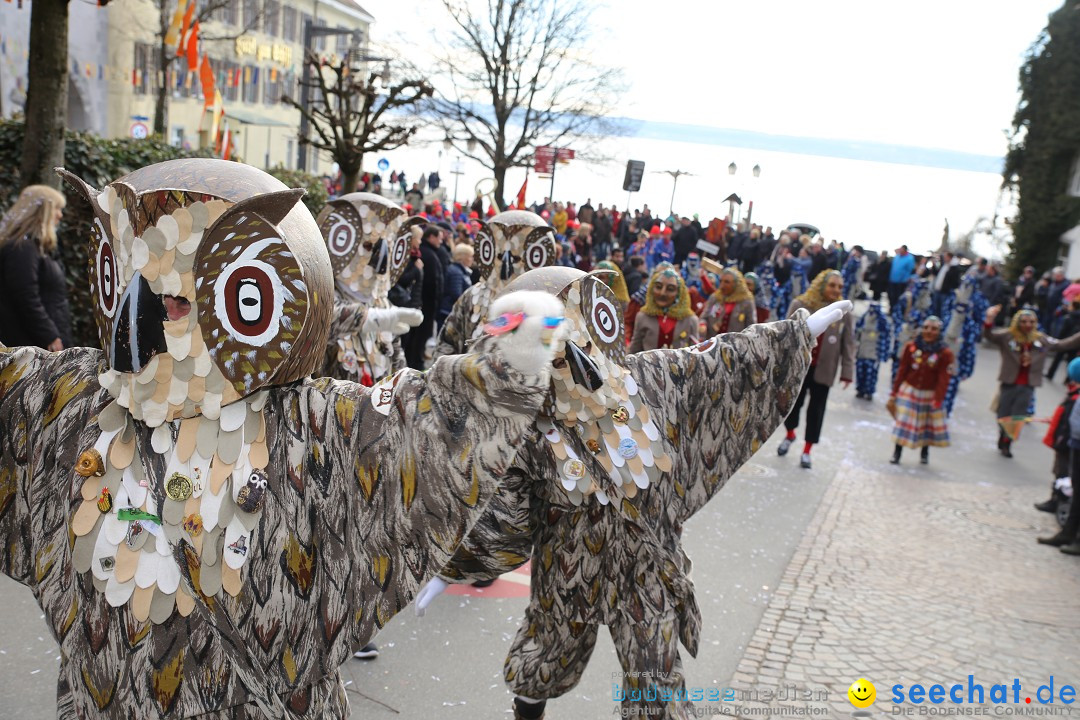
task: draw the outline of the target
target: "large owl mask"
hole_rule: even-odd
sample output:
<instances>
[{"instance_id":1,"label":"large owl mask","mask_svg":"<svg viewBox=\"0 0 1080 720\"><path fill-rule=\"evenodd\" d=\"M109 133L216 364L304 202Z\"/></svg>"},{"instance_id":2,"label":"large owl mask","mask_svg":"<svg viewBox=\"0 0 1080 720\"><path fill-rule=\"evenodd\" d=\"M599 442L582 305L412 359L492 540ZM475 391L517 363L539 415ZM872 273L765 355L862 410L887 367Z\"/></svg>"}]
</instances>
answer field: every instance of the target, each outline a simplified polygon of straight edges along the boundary
<instances>
[{"instance_id":1,"label":"large owl mask","mask_svg":"<svg viewBox=\"0 0 1080 720\"><path fill-rule=\"evenodd\" d=\"M290 189L266 173L241 163L205 159L167 161L137 170L98 191L62 168L59 174L91 204L94 215L90 252L90 278L99 338L110 370L99 376L102 384L132 416L153 426L179 418L201 415L216 420L222 407L269 386L291 382L311 374L319 364L328 333L333 300L331 264L317 224L299 200L304 191Z\"/></svg>"},{"instance_id":2,"label":"large owl mask","mask_svg":"<svg viewBox=\"0 0 1080 720\"><path fill-rule=\"evenodd\" d=\"M481 275L491 289L497 293L515 278L527 271L554 265L556 258L554 230L540 217L534 213L520 210L510 210L499 213L491 218L486 227L482 227L475 240L475 261Z\"/></svg>"},{"instance_id":3,"label":"large owl mask","mask_svg":"<svg viewBox=\"0 0 1080 720\"><path fill-rule=\"evenodd\" d=\"M339 292L356 301L370 303L377 299L385 299L387 294L403 273L408 262L410 242L414 232L420 232L426 221L420 217L408 218L405 210L393 202L373 193L350 193L331 201L319 215L318 223L328 249L335 276L335 284Z\"/></svg>"},{"instance_id":4,"label":"large owl mask","mask_svg":"<svg viewBox=\"0 0 1080 720\"><path fill-rule=\"evenodd\" d=\"M574 505L593 495L602 503L620 495L633 498L639 490L658 480L660 473L671 470L671 463L659 441L660 436L640 396L637 383L626 367L622 308L609 287L598 277L573 268L557 266L528 271L509 284L504 291L537 290L551 293L564 302L566 341L554 358L552 377L553 392L537 423L556 458L562 489Z\"/></svg>"}]
</instances>

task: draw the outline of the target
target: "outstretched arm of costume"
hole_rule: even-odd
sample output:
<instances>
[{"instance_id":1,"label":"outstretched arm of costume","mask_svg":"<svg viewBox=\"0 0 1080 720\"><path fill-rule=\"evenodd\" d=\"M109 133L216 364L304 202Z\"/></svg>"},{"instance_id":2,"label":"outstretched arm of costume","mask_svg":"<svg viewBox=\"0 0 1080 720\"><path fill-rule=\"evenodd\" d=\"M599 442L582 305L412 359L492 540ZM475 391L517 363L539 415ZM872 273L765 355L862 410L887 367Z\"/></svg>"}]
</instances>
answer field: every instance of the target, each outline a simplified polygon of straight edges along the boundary
<instances>
[{"instance_id":1,"label":"outstretched arm of costume","mask_svg":"<svg viewBox=\"0 0 1080 720\"><path fill-rule=\"evenodd\" d=\"M723 334L691 348L679 350L656 350L626 357L627 365L647 404L674 464L670 475L661 481L658 490L668 494L667 501L683 520L697 511L722 487L731 475L759 448L791 410L808 368L813 340L807 323L808 313L800 309L788 320L754 325L742 332Z\"/></svg>"},{"instance_id":2,"label":"outstretched arm of costume","mask_svg":"<svg viewBox=\"0 0 1080 720\"><path fill-rule=\"evenodd\" d=\"M524 468L533 445L540 440L535 436L529 438L479 520L440 573L441 578L452 583L470 583L480 580L489 580L520 567L530 559L533 548L533 528L530 521L533 475Z\"/></svg>"},{"instance_id":3,"label":"outstretched arm of costume","mask_svg":"<svg viewBox=\"0 0 1080 720\"><path fill-rule=\"evenodd\" d=\"M361 303L336 299L334 305L329 337L332 345L337 338L347 337L360 332L366 318L368 306Z\"/></svg>"},{"instance_id":4,"label":"outstretched arm of costume","mask_svg":"<svg viewBox=\"0 0 1080 720\"><path fill-rule=\"evenodd\" d=\"M39 578L35 568L47 568L69 551L67 547L37 548L36 538L41 534L39 525L54 527L67 521L69 495L68 488L80 449L80 434L87 431L89 411L84 409L89 395L88 386L95 389L100 353L83 347L54 355L38 348L6 348L0 345L0 544L0 572L30 586L36 585Z\"/></svg>"},{"instance_id":5,"label":"outstretched arm of costume","mask_svg":"<svg viewBox=\"0 0 1080 720\"><path fill-rule=\"evenodd\" d=\"M322 478L339 490L327 494L320 520L328 527L320 552L340 558L341 581L354 586L348 611L355 641L365 641L411 601L422 584L443 568L483 511L510 466L524 436L535 427L535 417L550 386L548 368L554 351L550 332L542 327L543 318L561 316L562 305L550 295L542 294L547 303L524 303L527 319L514 331L477 342L476 352L441 358L425 373L405 370L368 389L349 383L324 381L309 384L308 410L299 415L312 424L311 443L302 478L314 489ZM340 547L329 547L339 537Z\"/></svg>"},{"instance_id":6,"label":"outstretched arm of costume","mask_svg":"<svg viewBox=\"0 0 1080 720\"><path fill-rule=\"evenodd\" d=\"M1069 337L1059 340L1051 338L1046 338L1051 347L1051 351L1058 352L1065 352L1080 349L1080 334L1076 334Z\"/></svg>"}]
</instances>

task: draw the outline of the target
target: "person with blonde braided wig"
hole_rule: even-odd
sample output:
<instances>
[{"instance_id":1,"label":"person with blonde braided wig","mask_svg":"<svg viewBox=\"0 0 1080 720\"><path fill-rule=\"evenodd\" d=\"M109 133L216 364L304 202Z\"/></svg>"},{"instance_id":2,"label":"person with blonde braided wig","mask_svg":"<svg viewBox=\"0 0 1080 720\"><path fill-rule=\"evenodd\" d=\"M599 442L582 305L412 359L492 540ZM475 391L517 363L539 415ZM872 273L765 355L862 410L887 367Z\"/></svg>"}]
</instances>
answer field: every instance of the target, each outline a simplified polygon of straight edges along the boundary
<instances>
[{"instance_id":1,"label":"person with blonde braided wig","mask_svg":"<svg viewBox=\"0 0 1080 720\"><path fill-rule=\"evenodd\" d=\"M998 449L1004 457L1011 458L1011 438L999 424L1003 418L1026 417L1036 388L1042 384L1044 361L1049 354L1074 350L1080 348L1080 333L1059 341L1050 337L1038 330L1038 319L1034 311L1024 308L1015 314L1008 328L994 329L994 322L1001 309L1001 305L994 305L987 310L984 320L984 337L999 348L1001 355L1001 366L998 379L1000 383L997 407L997 417L999 421Z\"/></svg>"},{"instance_id":2,"label":"person with blonde braided wig","mask_svg":"<svg viewBox=\"0 0 1080 720\"><path fill-rule=\"evenodd\" d=\"M32 185L23 190L13 206L0 220L0 342L11 346L31 345L57 352L72 345L66 278L63 268L55 257L57 245L57 227L66 203L64 196L53 188L43 185Z\"/></svg>"},{"instance_id":3,"label":"person with blonde braided wig","mask_svg":"<svg viewBox=\"0 0 1080 720\"><path fill-rule=\"evenodd\" d=\"M756 321L756 310L753 295L747 286L745 279L739 270L731 267L720 271L719 286L706 303L703 313L703 318L706 324L708 337L728 332L740 332Z\"/></svg>"},{"instance_id":4,"label":"person with blonde braided wig","mask_svg":"<svg viewBox=\"0 0 1080 720\"><path fill-rule=\"evenodd\" d=\"M670 263L661 263L653 273L649 281L645 304L637 315L629 352L633 353L645 350L689 347L698 343L699 320L690 307L689 293L681 274Z\"/></svg>"},{"instance_id":5,"label":"person with blonde braided wig","mask_svg":"<svg viewBox=\"0 0 1080 720\"><path fill-rule=\"evenodd\" d=\"M626 281L622 271L616 264L608 260L604 260L597 263L595 267L595 271L608 271L598 273L601 279L612 291L620 307L625 314L630 301L630 297Z\"/></svg>"},{"instance_id":6,"label":"person with blonde braided wig","mask_svg":"<svg viewBox=\"0 0 1080 720\"><path fill-rule=\"evenodd\" d=\"M929 316L923 322L919 336L904 346L888 405L895 420L893 435L895 447L891 463L899 464L903 447L920 448L922 464L928 464L929 446L948 447L949 439L943 405L950 379L954 371L954 355L942 339L943 321L936 316Z\"/></svg>"},{"instance_id":7,"label":"person with blonde braided wig","mask_svg":"<svg viewBox=\"0 0 1080 720\"><path fill-rule=\"evenodd\" d=\"M795 439L804 400L809 395L804 447L800 460L801 467L811 469L811 447L819 442L830 388L835 382L838 370L844 389L850 385L854 377L855 356L857 348L854 336L854 317L850 314L833 324L821 335L812 351L811 365L793 408L785 421L786 437L778 447L778 456L786 455ZM835 270L825 270L818 274L806 292L798 296L789 307L789 318L803 307L812 313L830 304L843 299L843 282L841 273Z\"/></svg>"}]
</instances>

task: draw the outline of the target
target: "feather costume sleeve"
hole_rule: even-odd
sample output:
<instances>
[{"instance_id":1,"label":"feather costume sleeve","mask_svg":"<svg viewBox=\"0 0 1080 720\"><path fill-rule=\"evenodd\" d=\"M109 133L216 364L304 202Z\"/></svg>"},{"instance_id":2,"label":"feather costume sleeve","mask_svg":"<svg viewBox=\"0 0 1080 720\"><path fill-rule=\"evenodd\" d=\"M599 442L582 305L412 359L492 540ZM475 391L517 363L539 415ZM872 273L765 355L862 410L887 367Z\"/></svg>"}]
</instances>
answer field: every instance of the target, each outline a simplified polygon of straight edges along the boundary
<instances>
[{"instance_id":1,"label":"feather costume sleeve","mask_svg":"<svg viewBox=\"0 0 1080 720\"><path fill-rule=\"evenodd\" d=\"M652 351L626 357L627 363L662 434L668 439L674 467L662 491L667 491L680 519L688 518L704 506L738 468L759 448L791 410L809 365L812 341L803 311L790 320L754 325L742 332L723 334L689 349Z\"/></svg>"}]
</instances>

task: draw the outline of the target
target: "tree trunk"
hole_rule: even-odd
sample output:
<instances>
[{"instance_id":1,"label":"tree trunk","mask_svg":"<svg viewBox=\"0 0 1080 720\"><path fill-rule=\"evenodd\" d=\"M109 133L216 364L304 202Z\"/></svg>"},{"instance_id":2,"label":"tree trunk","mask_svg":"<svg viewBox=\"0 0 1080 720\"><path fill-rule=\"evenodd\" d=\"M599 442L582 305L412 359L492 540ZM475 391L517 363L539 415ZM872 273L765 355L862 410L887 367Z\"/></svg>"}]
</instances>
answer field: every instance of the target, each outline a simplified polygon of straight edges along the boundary
<instances>
[{"instance_id":1,"label":"tree trunk","mask_svg":"<svg viewBox=\"0 0 1080 720\"><path fill-rule=\"evenodd\" d=\"M505 193L505 176L508 168L505 164L496 163L493 169L496 186L494 193L495 198L498 204L496 212L507 207L506 203L504 199Z\"/></svg>"},{"instance_id":2,"label":"tree trunk","mask_svg":"<svg viewBox=\"0 0 1080 720\"><path fill-rule=\"evenodd\" d=\"M354 169L349 169L341 168L343 180L342 183L342 194L346 194L356 192L360 176L360 169L358 167Z\"/></svg>"},{"instance_id":3,"label":"tree trunk","mask_svg":"<svg viewBox=\"0 0 1080 720\"><path fill-rule=\"evenodd\" d=\"M45 184L60 189L60 180L53 168L64 164L64 135L67 116L68 86L68 0L35 0L31 5L31 19L25 133L21 167L21 183L24 187L33 184Z\"/></svg>"},{"instance_id":4,"label":"tree trunk","mask_svg":"<svg viewBox=\"0 0 1080 720\"><path fill-rule=\"evenodd\" d=\"M170 89L167 83L169 54L163 38L158 48L158 65L163 80L157 90L153 127L153 132L168 140L166 136L168 125L169 93Z\"/></svg>"}]
</instances>

